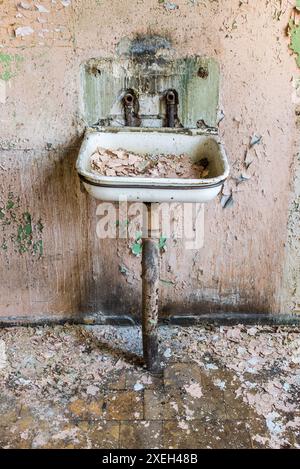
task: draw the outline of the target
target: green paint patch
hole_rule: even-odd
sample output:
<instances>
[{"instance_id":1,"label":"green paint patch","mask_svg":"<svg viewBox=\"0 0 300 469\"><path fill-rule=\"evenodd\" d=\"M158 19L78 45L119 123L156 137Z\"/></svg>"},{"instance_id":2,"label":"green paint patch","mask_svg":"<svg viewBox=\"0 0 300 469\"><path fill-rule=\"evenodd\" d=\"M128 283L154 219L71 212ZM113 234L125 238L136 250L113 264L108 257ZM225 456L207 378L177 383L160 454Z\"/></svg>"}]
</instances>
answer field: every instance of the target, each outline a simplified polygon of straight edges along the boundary
<instances>
[{"instance_id":1,"label":"green paint patch","mask_svg":"<svg viewBox=\"0 0 300 469\"><path fill-rule=\"evenodd\" d=\"M4 81L8 81L18 74L18 70L19 72L21 62L24 60L21 56L16 54L14 55L4 53L0 52L0 79Z\"/></svg>"},{"instance_id":2,"label":"green paint patch","mask_svg":"<svg viewBox=\"0 0 300 469\"><path fill-rule=\"evenodd\" d=\"M291 20L289 25L290 43L290 47L293 52L297 55L297 64L300 68L300 25L295 23L294 20Z\"/></svg>"},{"instance_id":3,"label":"green paint patch","mask_svg":"<svg viewBox=\"0 0 300 469\"><path fill-rule=\"evenodd\" d=\"M300 67L300 26L299 21L296 20L296 18L291 18L289 24L290 47L290 48L297 56L297 57L296 61L298 66ZM300 0L296 0L296 5L294 11L300 12Z\"/></svg>"},{"instance_id":4,"label":"green paint patch","mask_svg":"<svg viewBox=\"0 0 300 469\"><path fill-rule=\"evenodd\" d=\"M31 215L27 212L26 212L22 214L23 223L18 226L16 241L18 245L19 251L20 253L27 252L29 248L32 244L32 226Z\"/></svg>"},{"instance_id":5,"label":"green paint patch","mask_svg":"<svg viewBox=\"0 0 300 469\"><path fill-rule=\"evenodd\" d=\"M43 242L44 241L40 240L38 241L33 244L33 248L34 254L38 254L39 257L42 257L43 253Z\"/></svg>"},{"instance_id":6,"label":"green paint patch","mask_svg":"<svg viewBox=\"0 0 300 469\"><path fill-rule=\"evenodd\" d=\"M7 210L11 210L14 206L14 202L12 200L8 199L6 207Z\"/></svg>"},{"instance_id":7,"label":"green paint patch","mask_svg":"<svg viewBox=\"0 0 300 469\"><path fill-rule=\"evenodd\" d=\"M116 227L119 227L124 228L128 226L129 226L130 222L131 221L127 219L127 220L122 221L118 220L116 220Z\"/></svg>"},{"instance_id":8,"label":"green paint patch","mask_svg":"<svg viewBox=\"0 0 300 469\"><path fill-rule=\"evenodd\" d=\"M177 284L176 283L172 281L163 279L160 279L160 281L161 283L169 286L173 286Z\"/></svg>"},{"instance_id":9,"label":"green paint patch","mask_svg":"<svg viewBox=\"0 0 300 469\"><path fill-rule=\"evenodd\" d=\"M14 219L14 221L19 223L17 229L17 234L12 236L12 240L17 248L19 253L24 253L29 252L35 254L42 252L39 245L42 240L33 241L33 237L34 233L33 232L32 218L30 212L24 212L21 217L21 221L19 218L18 220Z\"/></svg>"},{"instance_id":10,"label":"green paint patch","mask_svg":"<svg viewBox=\"0 0 300 469\"><path fill-rule=\"evenodd\" d=\"M159 241L158 246L160 251L166 251L166 247L167 239L166 237L161 235Z\"/></svg>"},{"instance_id":11,"label":"green paint patch","mask_svg":"<svg viewBox=\"0 0 300 469\"><path fill-rule=\"evenodd\" d=\"M131 253L138 257L142 254L143 247L142 244L142 232L137 232L135 238L135 240L131 247ZM166 251L167 237L161 235L158 242L158 247L161 252L165 252Z\"/></svg>"},{"instance_id":12,"label":"green paint patch","mask_svg":"<svg viewBox=\"0 0 300 469\"><path fill-rule=\"evenodd\" d=\"M135 238L135 242L132 244L131 249L132 254L133 254L138 257L141 255L142 251L142 234L141 232L137 232Z\"/></svg>"},{"instance_id":13,"label":"green paint patch","mask_svg":"<svg viewBox=\"0 0 300 469\"><path fill-rule=\"evenodd\" d=\"M20 199L10 192L6 201L0 209L0 225L3 235L2 244L0 240L0 249L5 252L12 250L21 254L27 253L38 257L39 259L43 254L43 241L41 237L44 227L44 226L40 218L35 224L29 211L24 212L21 210Z\"/></svg>"},{"instance_id":14,"label":"green paint patch","mask_svg":"<svg viewBox=\"0 0 300 469\"><path fill-rule=\"evenodd\" d=\"M142 244L134 243L131 248L132 253L136 256L137 256L137 257L141 255L142 251Z\"/></svg>"},{"instance_id":15,"label":"green paint patch","mask_svg":"<svg viewBox=\"0 0 300 469\"><path fill-rule=\"evenodd\" d=\"M44 228L44 226L41 221L41 219L39 219L37 225L36 225L39 232L42 233Z\"/></svg>"}]
</instances>

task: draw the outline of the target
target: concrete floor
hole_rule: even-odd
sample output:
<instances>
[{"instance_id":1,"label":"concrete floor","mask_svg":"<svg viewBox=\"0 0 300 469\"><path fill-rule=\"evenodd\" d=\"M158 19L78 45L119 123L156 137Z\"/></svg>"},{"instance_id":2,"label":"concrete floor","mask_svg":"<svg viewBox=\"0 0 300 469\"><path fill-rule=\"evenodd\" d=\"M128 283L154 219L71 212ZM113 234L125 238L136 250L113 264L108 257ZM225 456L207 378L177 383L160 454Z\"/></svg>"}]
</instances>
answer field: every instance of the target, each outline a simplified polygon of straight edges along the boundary
<instances>
[{"instance_id":1,"label":"concrete floor","mask_svg":"<svg viewBox=\"0 0 300 469\"><path fill-rule=\"evenodd\" d=\"M152 376L141 367L141 338L139 328L120 328L93 326L58 326L31 328L10 328L0 330L0 448L193 448L300 448L300 329L283 327L197 327L192 328L160 327L161 352L163 372L161 376Z\"/></svg>"}]
</instances>

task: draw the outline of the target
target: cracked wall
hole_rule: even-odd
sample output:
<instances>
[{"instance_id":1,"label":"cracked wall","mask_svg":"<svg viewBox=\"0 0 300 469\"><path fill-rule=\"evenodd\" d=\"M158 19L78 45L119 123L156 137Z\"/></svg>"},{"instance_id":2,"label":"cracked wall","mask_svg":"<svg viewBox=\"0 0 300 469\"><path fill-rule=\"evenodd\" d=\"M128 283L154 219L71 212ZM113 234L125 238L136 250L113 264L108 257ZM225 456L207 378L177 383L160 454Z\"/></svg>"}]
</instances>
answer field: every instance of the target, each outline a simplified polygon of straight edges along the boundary
<instances>
[{"instance_id":1,"label":"cracked wall","mask_svg":"<svg viewBox=\"0 0 300 469\"><path fill-rule=\"evenodd\" d=\"M35 226L42 219L43 231L32 234L31 242L43 241L43 251L36 253L30 249L20 253L11 242L1 253L0 315L6 318L53 318L82 316L92 313L139 315L140 259L131 255L125 241L96 240L96 203L81 191L74 165L85 125L80 109L80 67L90 59L114 56L120 45L138 34L156 34L170 38L175 57L197 55L211 57L221 65L221 93L220 112L226 114L220 125L220 133L226 145L232 169L232 176L219 200L205 208L205 247L198 251L184 251L182 243L170 241L162 258L161 279L161 309L166 314L213 312L219 311L288 312L286 304L291 302L284 280L285 245L287 238L288 207L293 176L291 168L294 163L296 133L293 79L299 74L289 46L287 31L292 9L288 0L260 0L256 2L233 0L200 1L180 0L174 2L98 0L15 1L0 0L0 163L1 183L0 206L4 207L9 193L13 192L20 202L18 216L29 212ZM3 236L10 239L14 226L1 226L1 245Z\"/></svg>"}]
</instances>

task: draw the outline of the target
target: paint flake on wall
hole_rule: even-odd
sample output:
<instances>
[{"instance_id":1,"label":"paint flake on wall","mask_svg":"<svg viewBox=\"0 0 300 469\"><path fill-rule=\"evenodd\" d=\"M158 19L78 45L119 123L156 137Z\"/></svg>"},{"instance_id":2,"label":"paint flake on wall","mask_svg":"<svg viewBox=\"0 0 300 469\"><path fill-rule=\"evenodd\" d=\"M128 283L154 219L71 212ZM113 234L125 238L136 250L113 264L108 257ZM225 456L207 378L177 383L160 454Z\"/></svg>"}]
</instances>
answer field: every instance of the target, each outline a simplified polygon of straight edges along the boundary
<instances>
[{"instance_id":1,"label":"paint flake on wall","mask_svg":"<svg viewBox=\"0 0 300 469\"><path fill-rule=\"evenodd\" d=\"M20 45L32 46L39 45L53 45L51 44L67 45L71 42L70 17L71 8L70 10L71 1L60 1L54 2L50 0L41 0L37 2L24 1L18 2L16 1L6 5L0 13L0 42L3 47L17 47ZM39 39L43 37L43 42Z\"/></svg>"},{"instance_id":2,"label":"paint flake on wall","mask_svg":"<svg viewBox=\"0 0 300 469\"><path fill-rule=\"evenodd\" d=\"M1 104L5 104L6 100L6 82L4 80L0 79L0 102Z\"/></svg>"},{"instance_id":3,"label":"paint flake on wall","mask_svg":"<svg viewBox=\"0 0 300 469\"><path fill-rule=\"evenodd\" d=\"M20 27L15 30L16 37L21 37L28 36L34 33L34 30L29 26L23 26L25 27Z\"/></svg>"},{"instance_id":4,"label":"paint flake on wall","mask_svg":"<svg viewBox=\"0 0 300 469\"><path fill-rule=\"evenodd\" d=\"M36 9L41 13L49 13L49 10L42 5L38 4L35 4Z\"/></svg>"}]
</instances>

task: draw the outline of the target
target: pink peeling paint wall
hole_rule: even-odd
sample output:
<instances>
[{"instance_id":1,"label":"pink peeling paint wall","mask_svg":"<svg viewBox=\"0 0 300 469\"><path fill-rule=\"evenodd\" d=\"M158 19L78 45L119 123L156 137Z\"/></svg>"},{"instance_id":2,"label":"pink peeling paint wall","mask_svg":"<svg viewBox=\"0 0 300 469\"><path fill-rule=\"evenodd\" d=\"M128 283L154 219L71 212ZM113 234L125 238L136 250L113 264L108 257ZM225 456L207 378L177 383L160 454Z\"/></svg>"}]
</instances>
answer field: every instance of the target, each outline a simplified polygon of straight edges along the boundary
<instances>
[{"instance_id":1,"label":"pink peeling paint wall","mask_svg":"<svg viewBox=\"0 0 300 469\"><path fill-rule=\"evenodd\" d=\"M85 125L82 119L80 97L80 65L93 57L109 57L114 55L118 44L125 37L132 39L138 34L157 34L171 38L175 56L200 55L216 58L221 67L221 94L220 107L227 115L220 125L220 133L226 146L232 169L232 176L224 192L233 195L233 205L223 209L219 200L205 207L205 245L200 251L185 251L181 243L168 242L168 251L162 256L161 283L161 309L167 314L199 314L203 312L236 311L289 313L282 298L289 304L283 279L289 202L291 195L296 133L293 79L298 73L294 59L289 52L286 28L291 12L289 1L227 1L176 0L162 3L157 0L86 0L26 1L0 0L0 171L1 175L0 212L1 233L0 315L4 318L58 318L84 316L95 312L139 315L140 279L140 260L133 257L125 241L99 241L95 236L96 205L81 189L73 166ZM262 135L262 141L249 150L249 140L255 134ZM235 180L245 171L251 179L238 185ZM248 149L247 162L251 164L246 172L244 158ZM119 272L124 264L130 275Z\"/></svg>"}]
</instances>

